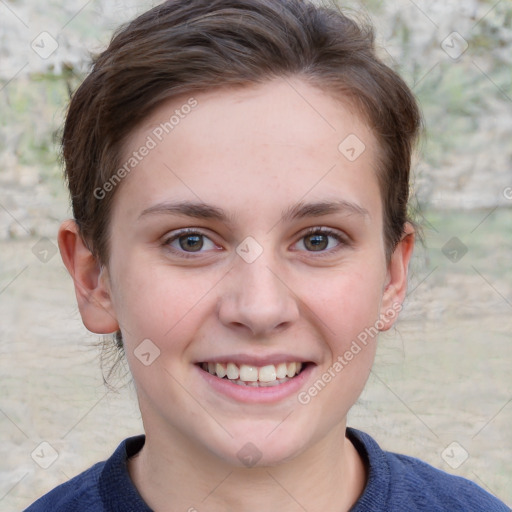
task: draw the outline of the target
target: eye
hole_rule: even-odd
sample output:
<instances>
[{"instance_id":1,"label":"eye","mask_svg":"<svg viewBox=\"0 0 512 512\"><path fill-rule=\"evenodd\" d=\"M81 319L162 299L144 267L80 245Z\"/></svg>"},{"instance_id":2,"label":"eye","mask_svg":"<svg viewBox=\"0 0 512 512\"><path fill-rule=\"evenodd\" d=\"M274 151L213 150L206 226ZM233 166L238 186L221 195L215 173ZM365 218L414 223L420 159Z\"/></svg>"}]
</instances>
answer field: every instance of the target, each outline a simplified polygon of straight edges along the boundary
<instances>
[{"instance_id":1,"label":"eye","mask_svg":"<svg viewBox=\"0 0 512 512\"><path fill-rule=\"evenodd\" d=\"M172 252L178 253L182 256L188 257L186 253L205 253L202 249L209 250L216 249L219 247L204 234L194 229L185 229L187 230L182 230L170 236L164 241L164 245L172 249Z\"/></svg>"},{"instance_id":2,"label":"eye","mask_svg":"<svg viewBox=\"0 0 512 512\"><path fill-rule=\"evenodd\" d=\"M179 231L166 238L162 245L168 248L174 253L184 257L193 257L194 253L202 254L208 251L219 249L219 247L206 235L200 231L191 228ZM296 244L299 250L304 250L308 252L329 253L334 252L342 246L350 245L346 236L330 229L317 227L309 229Z\"/></svg>"},{"instance_id":3,"label":"eye","mask_svg":"<svg viewBox=\"0 0 512 512\"><path fill-rule=\"evenodd\" d=\"M304 249L309 252L329 252L334 251L340 248L340 246L348 245L347 237L337 232L327 228L313 228L304 234L297 244L301 250Z\"/></svg>"}]
</instances>

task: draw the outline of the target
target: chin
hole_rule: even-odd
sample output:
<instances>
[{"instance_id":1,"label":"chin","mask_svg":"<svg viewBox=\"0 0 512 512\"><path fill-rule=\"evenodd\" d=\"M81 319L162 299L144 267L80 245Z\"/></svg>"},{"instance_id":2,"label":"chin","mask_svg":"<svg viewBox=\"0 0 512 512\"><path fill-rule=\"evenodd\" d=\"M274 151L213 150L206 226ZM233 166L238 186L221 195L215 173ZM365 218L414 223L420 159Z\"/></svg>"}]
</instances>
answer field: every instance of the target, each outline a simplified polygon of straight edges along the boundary
<instances>
[{"instance_id":1,"label":"chin","mask_svg":"<svg viewBox=\"0 0 512 512\"><path fill-rule=\"evenodd\" d=\"M293 435L289 432L283 431L278 432L271 429L260 430L252 435L246 431L244 435L236 436L230 443L231 447L229 455L223 458L230 464L239 467L255 468L272 467L284 464L300 455L306 449L304 431L300 436Z\"/></svg>"}]
</instances>

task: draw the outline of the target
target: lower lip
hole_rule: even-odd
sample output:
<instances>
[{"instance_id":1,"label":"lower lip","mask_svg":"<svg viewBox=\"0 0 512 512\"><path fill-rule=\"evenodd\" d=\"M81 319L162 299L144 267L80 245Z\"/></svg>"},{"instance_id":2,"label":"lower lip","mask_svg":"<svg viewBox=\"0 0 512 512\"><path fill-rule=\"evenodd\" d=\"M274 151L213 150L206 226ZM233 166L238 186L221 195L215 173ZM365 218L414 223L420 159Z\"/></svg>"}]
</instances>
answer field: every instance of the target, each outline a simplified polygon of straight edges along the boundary
<instances>
[{"instance_id":1,"label":"lower lip","mask_svg":"<svg viewBox=\"0 0 512 512\"><path fill-rule=\"evenodd\" d=\"M280 401L294 394L297 394L311 373L315 365L309 363L300 373L293 378L281 384L274 386L259 387L234 384L227 379L217 377L204 370L196 365L196 369L211 388L220 393L239 402L250 403L270 403Z\"/></svg>"}]
</instances>

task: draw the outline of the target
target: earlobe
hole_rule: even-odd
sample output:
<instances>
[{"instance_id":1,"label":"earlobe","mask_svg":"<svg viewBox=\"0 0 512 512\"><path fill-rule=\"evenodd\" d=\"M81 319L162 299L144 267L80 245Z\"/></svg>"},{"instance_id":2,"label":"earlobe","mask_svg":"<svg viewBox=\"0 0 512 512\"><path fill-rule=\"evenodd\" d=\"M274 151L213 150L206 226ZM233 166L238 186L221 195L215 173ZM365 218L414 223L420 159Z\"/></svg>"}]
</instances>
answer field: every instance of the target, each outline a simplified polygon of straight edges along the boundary
<instances>
[{"instance_id":1,"label":"earlobe","mask_svg":"<svg viewBox=\"0 0 512 512\"><path fill-rule=\"evenodd\" d=\"M73 280L79 309L85 327L92 332L100 334L107 334L117 331L119 327L115 314L111 298L111 292L105 268L101 266L84 242L79 232L76 222L71 219L62 223L58 235L58 244L62 259Z\"/></svg>"},{"instance_id":2,"label":"earlobe","mask_svg":"<svg viewBox=\"0 0 512 512\"><path fill-rule=\"evenodd\" d=\"M411 257L413 252L415 240L415 232L413 226L407 222L402 238L395 248L388 264L387 280L382 299L381 308L381 319L384 321L385 325L382 331L388 330L394 323L402 306L407 290L408 268Z\"/></svg>"}]
</instances>

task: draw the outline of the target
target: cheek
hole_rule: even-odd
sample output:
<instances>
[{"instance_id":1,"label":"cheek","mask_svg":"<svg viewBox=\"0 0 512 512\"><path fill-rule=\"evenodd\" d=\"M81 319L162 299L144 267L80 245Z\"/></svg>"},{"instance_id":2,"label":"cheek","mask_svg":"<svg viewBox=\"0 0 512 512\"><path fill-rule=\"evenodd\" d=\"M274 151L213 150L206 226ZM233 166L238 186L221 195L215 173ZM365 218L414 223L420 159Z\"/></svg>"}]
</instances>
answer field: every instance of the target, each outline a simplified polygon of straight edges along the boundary
<instances>
[{"instance_id":1,"label":"cheek","mask_svg":"<svg viewBox=\"0 0 512 512\"><path fill-rule=\"evenodd\" d=\"M210 295L216 284L222 276L212 272L198 274L196 269L189 271L164 265L141 259L135 257L125 260L118 265L116 274L117 282L122 284L114 292L114 306L126 345L133 348L143 340L147 338L155 341L162 350L177 350L180 346L180 339L184 342L190 337L201 322L199 316L204 316Z\"/></svg>"},{"instance_id":2,"label":"cheek","mask_svg":"<svg viewBox=\"0 0 512 512\"><path fill-rule=\"evenodd\" d=\"M311 298L312 307L319 315L326 327L331 333L330 337L336 339L336 343L342 345L346 343L348 338L355 337L366 328L375 324L379 317L383 278L382 272L375 270L379 267L365 271L355 270L344 272L329 279L325 279L322 286L315 287L315 293Z\"/></svg>"},{"instance_id":3,"label":"cheek","mask_svg":"<svg viewBox=\"0 0 512 512\"><path fill-rule=\"evenodd\" d=\"M302 391L298 399L307 412L307 423L312 428L329 429L344 419L362 392L371 370L376 351L377 331L374 326L379 317L379 307L381 299L380 288L383 277L381 272L369 268L365 270L353 268L323 281L324 286L318 286L319 294L315 293L308 305L317 313L320 320L315 323L322 326L322 335L327 351L321 363L321 369L310 386ZM317 418L321 418L322 426ZM376 263L375 269L379 268Z\"/></svg>"}]
</instances>

